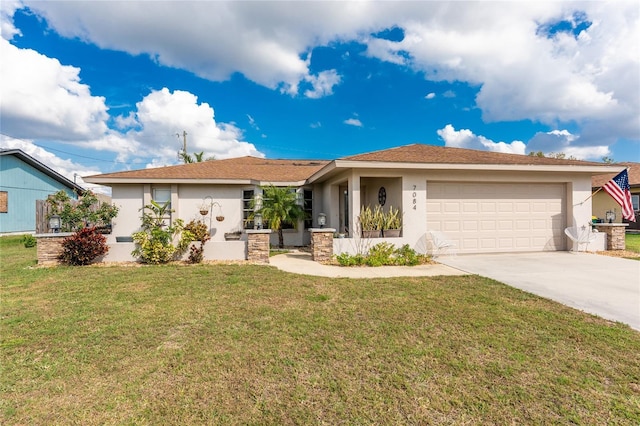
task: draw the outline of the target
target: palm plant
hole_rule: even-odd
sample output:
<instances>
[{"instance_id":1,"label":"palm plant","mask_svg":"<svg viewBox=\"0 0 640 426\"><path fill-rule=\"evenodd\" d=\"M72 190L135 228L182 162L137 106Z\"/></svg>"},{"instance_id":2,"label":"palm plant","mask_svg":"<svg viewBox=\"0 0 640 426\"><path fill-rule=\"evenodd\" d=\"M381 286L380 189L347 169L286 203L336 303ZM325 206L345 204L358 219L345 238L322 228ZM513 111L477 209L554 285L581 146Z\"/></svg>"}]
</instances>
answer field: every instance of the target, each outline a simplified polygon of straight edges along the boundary
<instances>
[{"instance_id":1,"label":"palm plant","mask_svg":"<svg viewBox=\"0 0 640 426\"><path fill-rule=\"evenodd\" d=\"M284 242L282 226L286 223L291 223L295 229L297 229L300 220L305 219L305 213L302 206L299 204L296 193L291 187L277 187L273 185L262 187L263 195L261 202L254 201L252 204L253 211L248 220L253 220L256 214L261 214L264 221L268 224L269 228L278 232L278 238L279 248L284 248Z\"/></svg>"}]
</instances>

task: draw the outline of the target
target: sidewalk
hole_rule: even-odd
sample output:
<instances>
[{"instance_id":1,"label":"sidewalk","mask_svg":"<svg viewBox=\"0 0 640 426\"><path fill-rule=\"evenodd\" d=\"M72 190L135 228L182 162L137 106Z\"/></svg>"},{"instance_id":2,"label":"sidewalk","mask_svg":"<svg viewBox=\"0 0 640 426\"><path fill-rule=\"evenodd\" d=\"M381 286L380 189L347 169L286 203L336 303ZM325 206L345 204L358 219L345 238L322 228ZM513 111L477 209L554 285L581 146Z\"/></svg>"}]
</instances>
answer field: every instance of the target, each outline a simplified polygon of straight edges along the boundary
<instances>
[{"instance_id":1,"label":"sidewalk","mask_svg":"<svg viewBox=\"0 0 640 426\"><path fill-rule=\"evenodd\" d=\"M366 278L407 277L413 277L447 275L466 275L467 273L451 267L441 264L433 264L413 266L356 267L345 267L321 264L312 260L311 254L302 252L292 252L277 255L270 258L270 265L287 272L299 274L325 277Z\"/></svg>"}]
</instances>

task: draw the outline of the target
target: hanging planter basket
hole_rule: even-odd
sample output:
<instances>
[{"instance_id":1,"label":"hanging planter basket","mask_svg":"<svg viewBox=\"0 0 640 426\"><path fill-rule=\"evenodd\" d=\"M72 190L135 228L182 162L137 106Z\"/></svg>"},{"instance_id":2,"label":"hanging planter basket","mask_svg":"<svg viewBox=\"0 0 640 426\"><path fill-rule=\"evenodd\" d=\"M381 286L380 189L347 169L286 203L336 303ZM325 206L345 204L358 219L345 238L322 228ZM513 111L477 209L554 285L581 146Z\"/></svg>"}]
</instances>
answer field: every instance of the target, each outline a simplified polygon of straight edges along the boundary
<instances>
[{"instance_id":1,"label":"hanging planter basket","mask_svg":"<svg viewBox=\"0 0 640 426\"><path fill-rule=\"evenodd\" d=\"M199 213L203 216L209 215L207 214L209 213L208 210L200 210Z\"/></svg>"},{"instance_id":2,"label":"hanging planter basket","mask_svg":"<svg viewBox=\"0 0 640 426\"><path fill-rule=\"evenodd\" d=\"M219 222L220 222L224 221L225 217L221 215L217 215L219 216L216 216L216 220Z\"/></svg>"}]
</instances>

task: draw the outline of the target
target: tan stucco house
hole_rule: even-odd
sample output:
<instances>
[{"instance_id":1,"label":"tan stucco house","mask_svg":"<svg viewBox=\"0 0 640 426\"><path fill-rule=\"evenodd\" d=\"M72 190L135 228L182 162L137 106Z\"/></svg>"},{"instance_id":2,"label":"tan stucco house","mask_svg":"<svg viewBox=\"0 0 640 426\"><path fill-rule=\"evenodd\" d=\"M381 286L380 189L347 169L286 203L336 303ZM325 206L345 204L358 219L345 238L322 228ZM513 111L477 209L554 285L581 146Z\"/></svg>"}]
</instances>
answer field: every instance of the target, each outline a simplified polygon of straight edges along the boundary
<instances>
[{"instance_id":1,"label":"tan stucco house","mask_svg":"<svg viewBox=\"0 0 640 426\"><path fill-rule=\"evenodd\" d=\"M400 237L375 239L399 245L408 244L420 252L429 252L429 231L441 231L456 245L458 253L485 253L572 250L573 246L564 235L565 227L586 225L591 222L592 210L591 198L592 176L600 174L616 174L623 166L561 159L546 158L416 144L330 160L279 160L245 157L149 169L119 172L85 177L86 182L111 186L113 202L121 209L113 224L111 259L117 261L131 253L131 243L122 243L122 250L117 248L116 239L124 240L140 227L141 207L153 200L171 202L173 217L203 220L211 226L212 240L206 248L205 256L210 259L243 258L245 250L244 241L228 241L224 235L245 229L251 199L257 195L262 185L290 186L295 188L311 219L285 232L285 245L306 245L310 242L309 228L317 227L318 214L325 213L327 220L326 227L334 228L341 238L334 239L334 253L357 251L361 240L357 225L361 206L381 205L383 210L400 209L403 223ZM211 206L208 216L201 216L199 210L203 204Z\"/></svg>"},{"instance_id":2,"label":"tan stucco house","mask_svg":"<svg viewBox=\"0 0 640 426\"><path fill-rule=\"evenodd\" d=\"M627 168L632 202L636 218L636 222L630 222L622 218L621 209L620 205L608 194L603 190L599 190L618 173L612 173L604 175L597 175L592 178L592 189L594 192L598 191L593 197L592 206L593 204L593 215L600 219L606 219L606 211L613 211L615 215L614 223L629 223L627 229L636 230L640 230L640 163L628 162L616 163L619 169Z\"/></svg>"}]
</instances>

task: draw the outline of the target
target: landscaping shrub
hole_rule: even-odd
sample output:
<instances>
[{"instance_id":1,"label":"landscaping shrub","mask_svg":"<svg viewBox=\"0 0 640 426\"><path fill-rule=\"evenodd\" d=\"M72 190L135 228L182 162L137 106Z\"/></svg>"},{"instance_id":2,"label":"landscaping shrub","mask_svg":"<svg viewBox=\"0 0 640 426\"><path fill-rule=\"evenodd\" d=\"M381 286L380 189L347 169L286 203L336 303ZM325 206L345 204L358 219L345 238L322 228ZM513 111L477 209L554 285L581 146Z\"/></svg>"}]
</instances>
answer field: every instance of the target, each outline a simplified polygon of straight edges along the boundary
<instances>
[{"instance_id":1,"label":"landscaping shrub","mask_svg":"<svg viewBox=\"0 0 640 426\"><path fill-rule=\"evenodd\" d=\"M36 246L37 242L36 238L33 235L27 234L23 236L22 235L21 241L24 245L25 248L31 248Z\"/></svg>"},{"instance_id":2,"label":"landscaping shrub","mask_svg":"<svg viewBox=\"0 0 640 426\"><path fill-rule=\"evenodd\" d=\"M360 254L352 255L347 252L336 255L336 259L341 266L362 266L365 261L365 257Z\"/></svg>"},{"instance_id":3,"label":"landscaping shrub","mask_svg":"<svg viewBox=\"0 0 640 426\"><path fill-rule=\"evenodd\" d=\"M397 265L414 266L423 263L428 263L431 256L419 254L407 244L397 249L390 243L385 242L374 245L366 255L359 254L353 255L345 252L335 256L336 260L340 266L360 266L365 265L374 267L381 266Z\"/></svg>"},{"instance_id":4,"label":"landscaping shrub","mask_svg":"<svg viewBox=\"0 0 640 426\"><path fill-rule=\"evenodd\" d=\"M183 229L183 238L192 241L199 241L200 243L199 247L194 245L190 247L190 251L188 259L189 263L201 263L203 259L204 245L210 238L210 234L206 226L203 222L191 220Z\"/></svg>"},{"instance_id":5,"label":"landscaping shrub","mask_svg":"<svg viewBox=\"0 0 640 426\"><path fill-rule=\"evenodd\" d=\"M369 266L374 266L392 265L396 263L392 257L395 251L395 248L393 244L387 242L383 242L375 245L370 249L366 257L365 263Z\"/></svg>"},{"instance_id":6,"label":"landscaping shrub","mask_svg":"<svg viewBox=\"0 0 640 426\"><path fill-rule=\"evenodd\" d=\"M152 200L151 204L143 206L142 226L142 230L133 234L133 239L137 247L133 250L132 255L139 258L144 263L155 264L166 263L174 259L186 250L192 240L192 234L189 232L183 232L184 224L181 219L175 219L170 226L164 225L164 216L174 211L169 208L169 203L160 204ZM178 243L174 245L173 240L180 236Z\"/></svg>"},{"instance_id":7,"label":"landscaping shrub","mask_svg":"<svg viewBox=\"0 0 640 426\"><path fill-rule=\"evenodd\" d=\"M64 239L62 243L62 252L57 258L64 263L71 265L88 265L96 258L107 253L108 249L105 237L97 231L95 227L81 229L72 235Z\"/></svg>"},{"instance_id":8,"label":"landscaping shrub","mask_svg":"<svg viewBox=\"0 0 640 426\"><path fill-rule=\"evenodd\" d=\"M418 254L414 249L410 248L408 244L406 244L401 247L395 251L395 263L398 265L414 266L420 264L423 260L427 260L429 256Z\"/></svg>"}]
</instances>

